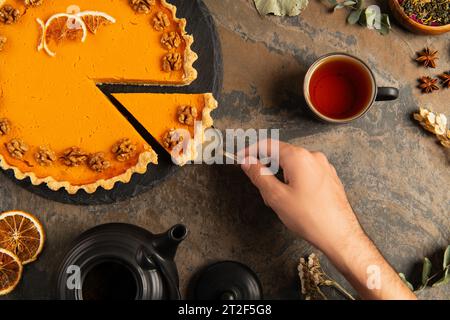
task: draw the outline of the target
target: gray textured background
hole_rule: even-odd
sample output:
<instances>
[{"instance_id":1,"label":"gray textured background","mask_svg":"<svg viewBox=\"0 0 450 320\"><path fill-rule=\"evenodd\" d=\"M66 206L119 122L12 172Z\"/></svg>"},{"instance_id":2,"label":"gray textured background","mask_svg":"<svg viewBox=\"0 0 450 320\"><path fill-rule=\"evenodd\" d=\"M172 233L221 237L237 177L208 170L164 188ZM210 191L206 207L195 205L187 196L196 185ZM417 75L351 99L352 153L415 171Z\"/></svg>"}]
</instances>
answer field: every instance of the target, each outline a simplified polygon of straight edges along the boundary
<instances>
[{"instance_id":1,"label":"gray textured background","mask_svg":"<svg viewBox=\"0 0 450 320\"><path fill-rule=\"evenodd\" d=\"M260 17L254 9L252 0L205 0L216 21L223 47L225 77L220 109L216 113L218 128L280 128L282 139L301 146L326 153L335 166L345 185L351 202L364 228L396 269L414 277L419 271L418 264L425 255L434 257L432 261L439 265L443 248L450 242L450 170L450 154L439 147L431 136L423 132L411 119L411 113L421 105L430 104L436 110L449 114L450 89L431 95L421 95L416 87L419 76L449 71L449 35L434 37L415 36L395 26L392 34L386 37L360 27L346 25L343 11L332 15L316 0L311 0L308 8L301 16L292 18ZM20 188L0 174L0 206L2 210L19 209L35 213L44 224L48 237L44 252L36 263L26 266L22 282L7 299L35 299L50 298L53 287L52 278L55 267L71 240L83 231L98 224L118 221L136 224L156 232L161 232L180 221L190 227L190 235L180 248L177 258L183 293L191 276L201 267L216 260L231 259L246 263L257 272L261 279L266 297L296 299L300 297L296 266L300 257L314 251L312 247L286 230L270 209L265 207L258 194L236 166L190 166L182 169L176 175L152 190L133 199L112 205L83 207L64 205L40 198ZM400 87L402 97L394 103L378 103L365 118L349 125L329 126L316 122L303 112L299 83L308 66L320 55L336 51L345 51L359 56L371 66L380 85ZM426 70L413 63L414 52L422 49L427 44L441 52L437 70ZM450 298L450 285L421 292L421 298ZM348 286L325 258L321 257L325 269ZM386 9L383 1L377 2Z\"/></svg>"}]
</instances>

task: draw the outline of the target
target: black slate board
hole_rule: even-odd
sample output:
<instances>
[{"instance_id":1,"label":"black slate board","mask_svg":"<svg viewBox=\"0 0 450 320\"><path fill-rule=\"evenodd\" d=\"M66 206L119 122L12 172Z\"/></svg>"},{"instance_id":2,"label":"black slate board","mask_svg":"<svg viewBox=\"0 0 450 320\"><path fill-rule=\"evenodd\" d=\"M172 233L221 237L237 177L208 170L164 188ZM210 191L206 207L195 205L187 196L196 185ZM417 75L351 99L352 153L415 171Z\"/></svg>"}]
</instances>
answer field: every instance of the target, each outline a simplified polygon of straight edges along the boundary
<instances>
[{"instance_id":1,"label":"black slate board","mask_svg":"<svg viewBox=\"0 0 450 320\"><path fill-rule=\"evenodd\" d=\"M198 72L198 79L189 86L181 87L170 87L123 85L100 85L99 87L111 100L118 107L118 102L110 94L115 93L201 93L212 92L218 100L222 84L223 74L222 56L219 38L211 14L202 0L167 0L178 7L177 17L187 19L187 32L194 35L194 42L193 49L200 57L194 65ZM142 175L134 174L130 182L126 184L118 182L113 189L108 191L100 187L94 194L89 194L82 190L74 195L69 195L65 190L53 191L42 185L36 186L32 185L29 179L21 180L15 179L12 170L4 171L6 175L19 185L38 195L48 199L64 203L82 205L90 205L107 204L133 197L151 188L181 168L172 163L170 156L159 144L155 139L146 133L145 129L129 117L129 120L142 136L152 146L159 156L159 165L149 165L147 173Z\"/></svg>"}]
</instances>

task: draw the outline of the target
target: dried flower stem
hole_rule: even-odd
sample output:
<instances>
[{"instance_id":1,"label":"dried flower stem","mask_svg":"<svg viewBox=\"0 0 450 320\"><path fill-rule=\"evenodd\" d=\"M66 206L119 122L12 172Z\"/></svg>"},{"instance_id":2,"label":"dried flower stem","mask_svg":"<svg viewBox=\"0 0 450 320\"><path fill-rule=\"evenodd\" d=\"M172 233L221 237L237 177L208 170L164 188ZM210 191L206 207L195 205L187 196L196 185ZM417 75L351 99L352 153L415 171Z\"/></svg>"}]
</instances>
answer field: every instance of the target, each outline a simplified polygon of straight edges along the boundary
<instances>
[{"instance_id":1,"label":"dried flower stem","mask_svg":"<svg viewBox=\"0 0 450 320\"><path fill-rule=\"evenodd\" d=\"M336 281L332 280L333 282L333 286L344 295L347 299L352 300L356 300L353 296L338 283Z\"/></svg>"},{"instance_id":2,"label":"dried flower stem","mask_svg":"<svg viewBox=\"0 0 450 320\"><path fill-rule=\"evenodd\" d=\"M326 274L322 269L318 257L314 253L309 256L307 260L303 258L300 259L300 263L298 267L299 275L301 280L302 292L307 300L310 300L316 298L321 298L327 300L326 295L322 292L321 287L323 286L332 287L344 295L347 299L352 300L356 299L336 281Z\"/></svg>"}]
</instances>

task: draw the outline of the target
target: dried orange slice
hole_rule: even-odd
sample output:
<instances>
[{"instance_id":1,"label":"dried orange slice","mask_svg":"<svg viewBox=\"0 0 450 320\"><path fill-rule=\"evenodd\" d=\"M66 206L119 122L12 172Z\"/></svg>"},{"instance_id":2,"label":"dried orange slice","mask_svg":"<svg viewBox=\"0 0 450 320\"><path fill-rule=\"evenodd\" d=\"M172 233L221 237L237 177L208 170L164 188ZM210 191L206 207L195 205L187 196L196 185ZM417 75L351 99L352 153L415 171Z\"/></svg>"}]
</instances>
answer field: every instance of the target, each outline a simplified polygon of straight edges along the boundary
<instances>
[{"instance_id":1,"label":"dried orange slice","mask_svg":"<svg viewBox=\"0 0 450 320\"><path fill-rule=\"evenodd\" d=\"M20 260L24 265L35 260L42 251L45 239L45 234L42 226L36 218L30 214L18 211L11 211L0 214L0 247L9 251L18 256Z\"/></svg>"},{"instance_id":2,"label":"dried orange slice","mask_svg":"<svg viewBox=\"0 0 450 320\"><path fill-rule=\"evenodd\" d=\"M57 54L49 48L49 44L53 43L57 44L64 40L80 41L83 42L86 40L87 33L87 29L85 24L81 18L76 15L70 14L61 13L54 15L48 19L45 25L43 35L43 46L46 52L51 56L55 56Z\"/></svg>"},{"instance_id":3,"label":"dried orange slice","mask_svg":"<svg viewBox=\"0 0 450 320\"><path fill-rule=\"evenodd\" d=\"M22 276L23 267L21 262L19 258L13 253L7 250L0 248L0 296L5 295L13 291L19 282Z\"/></svg>"},{"instance_id":4,"label":"dried orange slice","mask_svg":"<svg viewBox=\"0 0 450 320\"><path fill-rule=\"evenodd\" d=\"M97 31L100 26L111 24L116 22L115 18L112 17L105 13L96 11L85 11L77 14L76 15L82 19L85 24L87 28L91 33L96 34Z\"/></svg>"},{"instance_id":5,"label":"dried orange slice","mask_svg":"<svg viewBox=\"0 0 450 320\"><path fill-rule=\"evenodd\" d=\"M86 11L80 12L79 7L74 5L67 8L67 13L59 13L50 17L44 25L41 19L39 19L37 21L42 31L38 46L38 51L43 49L52 57L56 56L55 51L49 48L51 43L57 44L63 40L79 41L84 42L86 39L88 30L95 35L100 26L115 23L116 19L103 12L95 11Z\"/></svg>"},{"instance_id":6,"label":"dried orange slice","mask_svg":"<svg viewBox=\"0 0 450 320\"><path fill-rule=\"evenodd\" d=\"M41 19L37 18L36 21L38 23L40 31L40 35L37 49L40 51L43 49L44 49L44 35L45 25L43 21Z\"/></svg>"}]
</instances>

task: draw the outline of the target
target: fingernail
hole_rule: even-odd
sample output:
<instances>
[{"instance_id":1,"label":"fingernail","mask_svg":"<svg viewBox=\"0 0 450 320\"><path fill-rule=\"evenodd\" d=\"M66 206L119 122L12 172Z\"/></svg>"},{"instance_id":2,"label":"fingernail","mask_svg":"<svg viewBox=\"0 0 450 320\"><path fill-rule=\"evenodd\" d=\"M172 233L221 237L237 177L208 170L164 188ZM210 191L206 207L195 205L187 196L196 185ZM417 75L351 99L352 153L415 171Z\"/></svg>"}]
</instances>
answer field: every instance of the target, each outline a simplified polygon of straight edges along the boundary
<instances>
[{"instance_id":1,"label":"fingernail","mask_svg":"<svg viewBox=\"0 0 450 320\"><path fill-rule=\"evenodd\" d=\"M248 160L249 159L245 159L243 163L241 165L242 170L247 171L250 169L250 164Z\"/></svg>"},{"instance_id":2,"label":"fingernail","mask_svg":"<svg viewBox=\"0 0 450 320\"><path fill-rule=\"evenodd\" d=\"M244 159L242 165L241 163L241 167L244 171L248 171L250 169L251 165L257 164L258 162L256 158L252 156L250 156L245 158Z\"/></svg>"}]
</instances>

